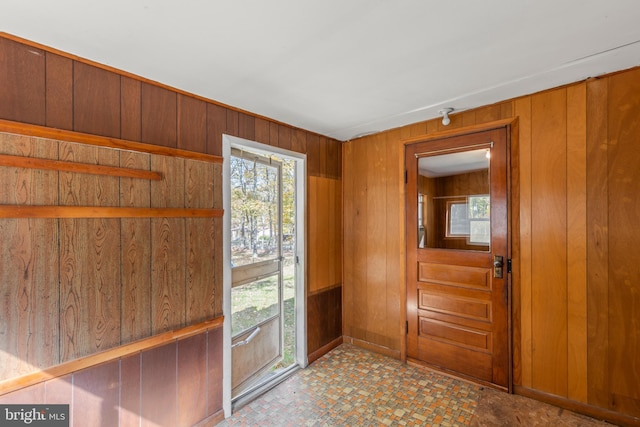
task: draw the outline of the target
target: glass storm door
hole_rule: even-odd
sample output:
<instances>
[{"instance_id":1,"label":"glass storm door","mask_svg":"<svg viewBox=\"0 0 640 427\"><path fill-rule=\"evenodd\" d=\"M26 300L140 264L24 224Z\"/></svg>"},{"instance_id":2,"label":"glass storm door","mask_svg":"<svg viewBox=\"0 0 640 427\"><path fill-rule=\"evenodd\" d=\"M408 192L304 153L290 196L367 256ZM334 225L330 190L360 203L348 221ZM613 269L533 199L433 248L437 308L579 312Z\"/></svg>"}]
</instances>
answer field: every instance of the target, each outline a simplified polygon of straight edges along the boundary
<instances>
[{"instance_id":1,"label":"glass storm door","mask_svg":"<svg viewBox=\"0 0 640 427\"><path fill-rule=\"evenodd\" d=\"M283 300L282 211L281 207L282 193L282 163L276 160L252 153L232 149L230 166L231 198L231 251L232 271L231 309L232 351L232 398L236 398L254 387L283 357Z\"/></svg>"}]
</instances>

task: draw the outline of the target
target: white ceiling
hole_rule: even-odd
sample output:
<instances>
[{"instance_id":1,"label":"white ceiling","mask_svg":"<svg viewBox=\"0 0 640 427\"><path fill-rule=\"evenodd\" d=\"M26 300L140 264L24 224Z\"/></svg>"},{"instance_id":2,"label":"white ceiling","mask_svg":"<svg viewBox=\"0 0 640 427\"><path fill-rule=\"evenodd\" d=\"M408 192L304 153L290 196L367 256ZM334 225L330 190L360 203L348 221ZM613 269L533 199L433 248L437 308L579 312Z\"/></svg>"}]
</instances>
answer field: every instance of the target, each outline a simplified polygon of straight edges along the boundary
<instances>
[{"instance_id":1,"label":"white ceiling","mask_svg":"<svg viewBox=\"0 0 640 427\"><path fill-rule=\"evenodd\" d=\"M10 0L0 0L0 30L26 39L130 72L222 103L341 140L436 117L442 107L453 107L458 111L484 105L610 72L640 65L640 0L469 0L447 1L419 0Z\"/></svg>"}]
</instances>

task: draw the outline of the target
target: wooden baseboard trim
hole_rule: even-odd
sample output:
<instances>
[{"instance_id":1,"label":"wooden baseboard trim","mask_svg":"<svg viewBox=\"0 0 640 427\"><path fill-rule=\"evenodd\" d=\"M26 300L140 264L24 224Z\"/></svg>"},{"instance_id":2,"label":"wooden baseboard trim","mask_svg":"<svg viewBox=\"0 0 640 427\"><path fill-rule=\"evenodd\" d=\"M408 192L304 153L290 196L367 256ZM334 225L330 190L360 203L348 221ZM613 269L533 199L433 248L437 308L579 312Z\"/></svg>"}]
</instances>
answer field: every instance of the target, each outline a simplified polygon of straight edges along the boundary
<instances>
[{"instance_id":1,"label":"wooden baseboard trim","mask_svg":"<svg viewBox=\"0 0 640 427\"><path fill-rule=\"evenodd\" d=\"M523 396L572 411L578 413L626 427L640 426L640 418L638 418L587 404L571 400L558 396L520 386L514 386L514 393Z\"/></svg>"},{"instance_id":2,"label":"wooden baseboard trim","mask_svg":"<svg viewBox=\"0 0 640 427\"><path fill-rule=\"evenodd\" d=\"M343 342L351 344L374 352L400 360L401 356L400 350L396 350L370 342L362 340L347 336L343 336Z\"/></svg>"},{"instance_id":3,"label":"wooden baseboard trim","mask_svg":"<svg viewBox=\"0 0 640 427\"><path fill-rule=\"evenodd\" d=\"M196 427L212 427L216 425L225 419L224 413L225 412L221 409L216 412L193 426Z\"/></svg>"},{"instance_id":4,"label":"wooden baseboard trim","mask_svg":"<svg viewBox=\"0 0 640 427\"><path fill-rule=\"evenodd\" d=\"M308 355L308 363L310 364L338 346L343 343L343 337L338 337L329 343L323 346L317 350Z\"/></svg>"}]
</instances>

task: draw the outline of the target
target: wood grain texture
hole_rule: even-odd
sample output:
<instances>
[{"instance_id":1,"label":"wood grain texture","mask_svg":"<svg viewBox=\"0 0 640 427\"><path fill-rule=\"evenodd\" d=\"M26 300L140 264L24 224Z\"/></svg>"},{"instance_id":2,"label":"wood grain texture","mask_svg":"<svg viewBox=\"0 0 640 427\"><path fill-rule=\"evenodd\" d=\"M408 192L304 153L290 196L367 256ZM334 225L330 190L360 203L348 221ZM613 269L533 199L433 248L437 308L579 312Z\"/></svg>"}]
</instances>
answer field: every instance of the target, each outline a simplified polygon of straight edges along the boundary
<instances>
[{"instance_id":1,"label":"wood grain texture","mask_svg":"<svg viewBox=\"0 0 640 427\"><path fill-rule=\"evenodd\" d=\"M72 60L58 55L46 52L46 72L45 76L46 82L45 99L46 121L46 126L62 129L72 130L74 123L74 106L73 81L74 65Z\"/></svg>"},{"instance_id":2,"label":"wood grain texture","mask_svg":"<svg viewBox=\"0 0 640 427\"><path fill-rule=\"evenodd\" d=\"M40 169L73 172L95 175L115 176L154 180L161 180L162 176L156 172L136 169L86 164L45 159L39 159L21 156L16 156L0 155L0 166L7 166L32 169Z\"/></svg>"},{"instance_id":3,"label":"wood grain texture","mask_svg":"<svg viewBox=\"0 0 640 427\"><path fill-rule=\"evenodd\" d=\"M354 256L354 244L355 240L353 234L355 219L355 213L354 204L349 201L346 197L350 197L354 194L355 178L352 167L355 163L354 152L354 146L356 143L352 141L347 141L342 146L342 158L344 159L345 165L342 182L343 193L345 197L342 211L343 217L342 240L343 238L343 283L349 285L343 286L343 307L347 308L343 313L343 334L350 337L353 336L352 328L355 322L353 318L352 309L354 306L354 285L355 277L357 273L353 266L353 259L348 257Z\"/></svg>"},{"instance_id":4,"label":"wood grain texture","mask_svg":"<svg viewBox=\"0 0 640 427\"><path fill-rule=\"evenodd\" d=\"M373 215L368 215L366 221L361 225L366 226L367 233L366 246L367 255L366 266L366 278L367 288L366 299L362 299L367 308L366 327L367 333L365 339L370 342L388 347L388 343L386 339L388 326L386 312L386 262L382 262L385 256L387 235L384 230L388 221L386 210L387 201L386 196L387 177L386 148L381 137L376 137L370 142L368 156L369 167L366 174L362 178L366 179L367 185L366 202L368 211L377 213Z\"/></svg>"},{"instance_id":5,"label":"wood grain texture","mask_svg":"<svg viewBox=\"0 0 640 427\"><path fill-rule=\"evenodd\" d=\"M42 50L26 46L4 38L0 38L0 83L0 118L41 125L45 125L45 54Z\"/></svg>"},{"instance_id":6,"label":"wood grain texture","mask_svg":"<svg viewBox=\"0 0 640 427\"><path fill-rule=\"evenodd\" d=\"M73 130L81 132L117 138L121 138L121 87L120 76L111 72L75 61L73 69Z\"/></svg>"},{"instance_id":7,"label":"wood grain texture","mask_svg":"<svg viewBox=\"0 0 640 427\"><path fill-rule=\"evenodd\" d=\"M587 261L587 210L586 187L587 173L586 150L586 83L567 88L567 252L567 326L568 348L568 399L587 403L587 283L586 279Z\"/></svg>"},{"instance_id":8,"label":"wood grain texture","mask_svg":"<svg viewBox=\"0 0 640 427\"><path fill-rule=\"evenodd\" d=\"M61 338L61 361L67 361L112 347L120 343L120 221L116 219L60 219L61 308L60 316ZM60 204L67 205L112 206L119 202L118 178L87 176L69 172L60 172ZM120 163L118 153L108 149L64 142L60 144L60 160L116 166Z\"/></svg>"},{"instance_id":9,"label":"wood grain texture","mask_svg":"<svg viewBox=\"0 0 640 427\"><path fill-rule=\"evenodd\" d=\"M515 113L519 121L519 195L520 205L514 208L519 209L520 228L514 232L519 233L520 250L519 265L519 276L513 276L513 287L519 295L519 316L520 322L515 324L516 336L520 338L514 342L514 384L532 387L532 297L531 282L532 278L531 261L531 223L532 217L531 180L532 156L531 125L531 97L515 100Z\"/></svg>"},{"instance_id":10,"label":"wood grain texture","mask_svg":"<svg viewBox=\"0 0 640 427\"><path fill-rule=\"evenodd\" d=\"M67 377L78 371L121 359L127 358L133 355L137 355L155 348L174 343L178 340L185 339L211 330L220 329L224 321L224 317L218 317L196 324L159 334L117 347L54 366L19 377L15 377L8 380L0 381L0 394L7 394L23 388L37 385L56 378Z\"/></svg>"},{"instance_id":11,"label":"wood grain texture","mask_svg":"<svg viewBox=\"0 0 640 427\"><path fill-rule=\"evenodd\" d=\"M150 153L165 156L173 156L182 158L222 163L222 157L208 154L192 152L183 150L118 139L51 128L36 125L32 125L4 120L0 119L0 132L10 133L43 138L51 139L59 141L66 141L96 146Z\"/></svg>"},{"instance_id":12,"label":"wood grain texture","mask_svg":"<svg viewBox=\"0 0 640 427\"><path fill-rule=\"evenodd\" d=\"M254 116L244 113L238 113L238 136L245 139L251 140L255 140L255 122L256 118Z\"/></svg>"},{"instance_id":13,"label":"wood grain texture","mask_svg":"<svg viewBox=\"0 0 640 427\"><path fill-rule=\"evenodd\" d=\"M532 144L535 148L532 153L532 204L537 213L532 219L532 336L533 348L532 361L533 383L534 388L554 394L567 397L567 247L566 164L567 160L566 125L566 90L560 89L532 96Z\"/></svg>"},{"instance_id":14,"label":"wood grain texture","mask_svg":"<svg viewBox=\"0 0 640 427\"><path fill-rule=\"evenodd\" d=\"M16 375L24 374L36 368L43 368L59 362L59 343L57 338L59 302L58 297L58 227L55 221L43 219L5 219L0 221L0 287L1 302L0 319L0 334L3 338L0 342L0 379L6 379ZM57 178L52 172L1 167L0 172L0 203L33 203L56 204L58 199ZM36 156L43 158L57 158L57 144L48 144L42 141L13 135L1 135L0 140L0 152L13 155Z\"/></svg>"},{"instance_id":15,"label":"wood grain texture","mask_svg":"<svg viewBox=\"0 0 640 427\"><path fill-rule=\"evenodd\" d=\"M620 411L640 418L640 330L637 326L637 321L640 317L640 269L636 250L640 235L640 229L637 224L638 214L640 210L640 147L638 139L640 124L637 119L640 114L640 72L636 70L610 77L609 90L608 134L609 138L608 161L608 200L609 262L609 349L610 409Z\"/></svg>"},{"instance_id":16,"label":"wood grain texture","mask_svg":"<svg viewBox=\"0 0 640 427\"><path fill-rule=\"evenodd\" d=\"M121 251L120 255L121 275L121 343L126 343L149 336L151 332L151 246L151 220L144 218L121 218ZM146 208L151 206L150 195L151 182L129 178L119 178L119 203L121 207ZM150 169L151 161L151 155L144 153L120 152L120 165L129 168Z\"/></svg>"},{"instance_id":17,"label":"wood grain texture","mask_svg":"<svg viewBox=\"0 0 640 427\"><path fill-rule=\"evenodd\" d=\"M120 118L121 138L125 140L137 141L141 141L141 83L124 75L121 79L121 89L120 110L121 114Z\"/></svg>"},{"instance_id":18,"label":"wood grain texture","mask_svg":"<svg viewBox=\"0 0 640 427\"><path fill-rule=\"evenodd\" d=\"M207 152L207 104L203 101L183 95L178 95L177 104L178 124L177 147L184 150L200 152Z\"/></svg>"},{"instance_id":19,"label":"wood grain texture","mask_svg":"<svg viewBox=\"0 0 640 427\"><path fill-rule=\"evenodd\" d=\"M207 153L214 155L222 155L222 136L226 131L226 108L212 104L207 104Z\"/></svg>"},{"instance_id":20,"label":"wood grain texture","mask_svg":"<svg viewBox=\"0 0 640 427\"><path fill-rule=\"evenodd\" d=\"M587 222L589 226L587 237L587 279L588 353L587 357L588 369L588 402L593 405L609 408L609 389L610 379L608 370L609 362L609 248L608 222L608 160L608 142L608 78L587 82L587 170Z\"/></svg>"},{"instance_id":21,"label":"wood grain texture","mask_svg":"<svg viewBox=\"0 0 640 427\"><path fill-rule=\"evenodd\" d=\"M147 143L169 147L177 147L177 96L175 92L146 83L142 83L141 90L141 141Z\"/></svg>"}]
</instances>

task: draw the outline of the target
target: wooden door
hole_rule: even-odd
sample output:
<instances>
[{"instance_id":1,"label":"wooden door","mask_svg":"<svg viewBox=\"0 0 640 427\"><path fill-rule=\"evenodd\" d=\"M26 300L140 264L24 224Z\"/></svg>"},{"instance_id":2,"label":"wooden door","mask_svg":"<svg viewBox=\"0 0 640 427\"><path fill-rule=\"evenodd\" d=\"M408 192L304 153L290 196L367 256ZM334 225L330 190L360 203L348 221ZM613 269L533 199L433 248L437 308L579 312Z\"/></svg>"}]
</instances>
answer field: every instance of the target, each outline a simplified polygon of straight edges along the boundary
<instances>
[{"instance_id":1,"label":"wooden door","mask_svg":"<svg viewBox=\"0 0 640 427\"><path fill-rule=\"evenodd\" d=\"M409 359L483 383L504 389L509 388L509 328L507 164L507 128L416 143L406 146L407 190L406 204L407 220L407 353Z\"/></svg>"}]
</instances>

